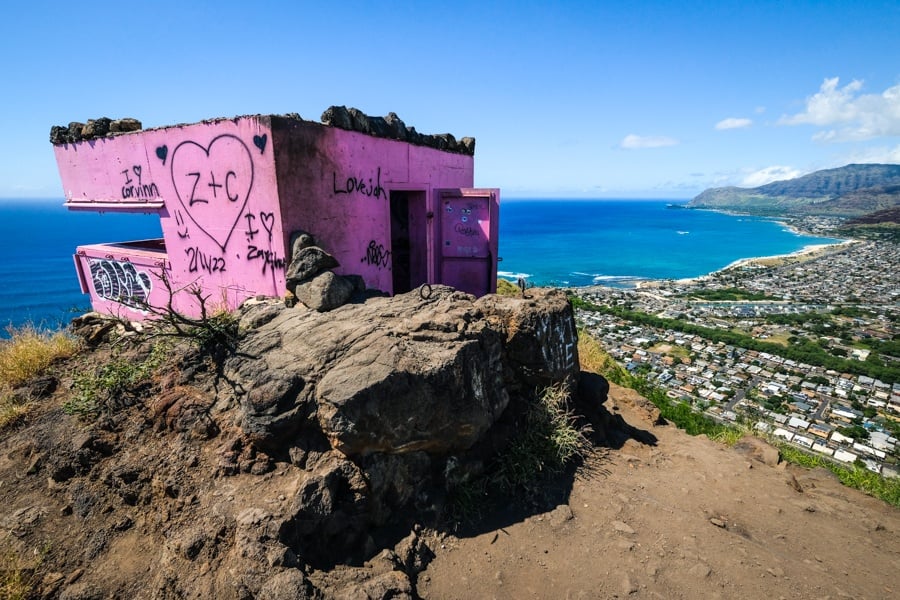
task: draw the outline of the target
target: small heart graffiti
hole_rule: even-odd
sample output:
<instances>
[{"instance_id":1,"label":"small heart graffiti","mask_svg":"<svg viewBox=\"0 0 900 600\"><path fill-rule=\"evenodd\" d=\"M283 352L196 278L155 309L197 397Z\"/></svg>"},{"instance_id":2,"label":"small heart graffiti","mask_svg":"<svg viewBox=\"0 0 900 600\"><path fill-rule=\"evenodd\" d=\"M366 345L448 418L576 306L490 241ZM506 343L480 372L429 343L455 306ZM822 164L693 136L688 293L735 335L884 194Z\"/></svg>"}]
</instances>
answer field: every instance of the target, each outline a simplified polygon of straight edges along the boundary
<instances>
[{"instance_id":1,"label":"small heart graffiti","mask_svg":"<svg viewBox=\"0 0 900 600\"><path fill-rule=\"evenodd\" d=\"M167 145L163 145L156 148L155 152L157 157L161 160L163 165L165 165L168 153L168 149Z\"/></svg>"},{"instance_id":2,"label":"small heart graffiti","mask_svg":"<svg viewBox=\"0 0 900 600\"><path fill-rule=\"evenodd\" d=\"M256 147L260 150L261 154L264 153L264 150L267 143L267 134L260 135L262 136L257 135L253 137L253 142Z\"/></svg>"},{"instance_id":3,"label":"small heart graffiti","mask_svg":"<svg viewBox=\"0 0 900 600\"><path fill-rule=\"evenodd\" d=\"M264 227L268 234L269 240L272 241L274 222L274 213L264 212L260 212L260 219Z\"/></svg>"}]
</instances>

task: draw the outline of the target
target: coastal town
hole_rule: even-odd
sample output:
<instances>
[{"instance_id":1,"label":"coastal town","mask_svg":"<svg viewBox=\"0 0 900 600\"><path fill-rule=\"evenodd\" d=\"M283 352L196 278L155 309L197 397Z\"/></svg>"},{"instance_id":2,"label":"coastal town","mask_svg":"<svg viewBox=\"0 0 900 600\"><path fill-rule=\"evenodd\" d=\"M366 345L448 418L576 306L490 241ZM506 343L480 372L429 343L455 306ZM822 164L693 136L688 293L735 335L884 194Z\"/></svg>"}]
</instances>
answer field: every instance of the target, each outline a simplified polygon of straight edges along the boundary
<instances>
[{"instance_id":1,"label":"coastal town","mask_svg":"<svg viewBox=\"0 0 900 600\"><path fill-rule=\"evenodd\" d=\"M628 289L596 286L571 290L579 324L603 344L609 354L632 374L644 377L675 401L682 401L719 421L739 424L841 463L860 464L887 477L898 477L900 452L900 364L898 318L900 314L900 246L892 243L852 240L837 245L812 247L791 255L742 260L712 274L691 280L646 281Z\"/></svg>"}]
</instances>

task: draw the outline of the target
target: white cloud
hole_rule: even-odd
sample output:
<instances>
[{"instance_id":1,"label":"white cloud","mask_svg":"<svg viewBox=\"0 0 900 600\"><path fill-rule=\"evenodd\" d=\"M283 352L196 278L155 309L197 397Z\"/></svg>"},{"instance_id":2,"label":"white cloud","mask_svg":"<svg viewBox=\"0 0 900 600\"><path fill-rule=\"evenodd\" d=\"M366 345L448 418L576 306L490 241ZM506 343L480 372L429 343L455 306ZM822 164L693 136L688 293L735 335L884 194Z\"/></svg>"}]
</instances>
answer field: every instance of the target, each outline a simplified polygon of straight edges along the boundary
<instances>
[{"instance_id":1,"label":"white cloud","mask_svg":"<svg viewBox=\"0 0 900 600\"><path fill-rule=\"evenodd\" d=\"M752 124L752 120L747 118L727 118L717 122L714 129L720 130L724 130L742 128L748 127Z\"/></svg>"},{"instance_id":2,"label":"white cloud","mask_svg":"<svg viewBox=\"0 0 900 600\"><path fill-rule=\"evenodd\" d=\"M753 172L746 175L739 185L742 187L755 187L776 181L786 180L796 178L804 173L800 170L787 166L780 166L776 165L767 167Z\"/></svg>"},{"instance_id":3,"label":"white cloud","mask_svg":"<svg viewBox=\"0 0 900 600\"><path fill-rule=\"evenodd\" d=\"M891 148L889 147L877 147L867 148L853 153L843 160L841 164L854 163L877 163L900 164L900 145Z\"/></svg>"},{"instance_id":4,"label":"white cloud","mask_svg":"<svg viewBox=\"0 0 900 600\"><path fill-rule=\"evenodd\" d=\"M673 138L664 136L640 136L633 134L628 134L620 143L621 149L637 149L665 147L678 145L679 141Z\"/></svg>"},{"instance_id":5,"label":"white cloud","mask_svg":"<svg viewBox=\"0 0 900 600\"><path fill-rule=\"evenodd\" d=\"M812 138L817 141L826 142L862 140L885 136L900 136L900 84L890 87L880 94L859 94L864 84L859 80L854 80L843 87L839 87L839 77L825 79L817 93L807 98L805 111L790 116L784 115L778 122L783 125L797 125L808 124L820 127L836 126L836 128L819 131Z\"/></svg>"}]
</instances>

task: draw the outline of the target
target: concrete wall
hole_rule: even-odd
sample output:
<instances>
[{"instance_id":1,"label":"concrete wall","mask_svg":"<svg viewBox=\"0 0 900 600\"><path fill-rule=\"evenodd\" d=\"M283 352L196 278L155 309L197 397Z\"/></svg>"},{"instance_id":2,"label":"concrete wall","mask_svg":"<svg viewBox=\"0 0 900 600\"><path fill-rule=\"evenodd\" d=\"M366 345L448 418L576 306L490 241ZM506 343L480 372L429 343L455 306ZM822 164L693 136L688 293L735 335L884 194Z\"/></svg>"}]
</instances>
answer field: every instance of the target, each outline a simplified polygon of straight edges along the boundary
<instances>
[{"instance_id":1,"label":"concrete wall","mask_svg":"<svg viewBox=\"0 0 900 600\"><path fill-rule=\"evenodd\" d=\"M422 203L419 215L435 214L435 189L472 187L474 179L473 156L446 152L389 139L377 138L360 133L292 119L273 117L274 145L278 167L277 180L284 230L288 233L300 229L312 234L323 248L337 258L341 265L336 271L341 274L361 274L369 287L393 293L392 270L393 249L391 235L390 197L393 191L423 192L414 202ZM430 282L440 280L434 269L435 220L426 218L425 222L411 223L411 228L419 233L427 231L427 239L420 240L428 257Z\"/></svg>"},{"instance_id":2,"label":"concrete wall","mask_svg":"<svg viewBox=\"0 0 900 600\"><path fill-rule=\"evenodd\" d=\"M313 234L319 245L340 261L339 274L361 274L369 287L393 293L402 251L413 282L445 283L466 289L476 272L478 284L469 288L479 294L490 290L496 271L498 198L495 189L476 206L472 198L447 198L436 190L472 187L474 178L473 157L285 117L253 116L160 128L54 146L68 207L75 209L157 212L161 219L165 247L160 244L115 244L114 230L105 244L81 247L76 257L83 289L92 294L93 308L134 318L143 315L129 296L158 306L167 303L169 294L159 276L163 269L174 291L198 284L210 298L210 306L233 308L253 295L283 296L292 233L300 229ZM196 302L183 292L175 297L175 308L196 315ZM464 226L469 217L451 213L451 199L456 207L469 200L472 224ZM410 231L398 241L396 219Z\"/></svg>"},{"instance_id":3,"label":"concrete wall","mask_svg":"<svg viewBox=\"0 0 900 600\"><path fill-rule=\"evenodd\" d=\"M247 117L156 129L54 147L68 206L97 210L140 210L143 202L160 215L165 244L166 273L175 290L197 283L203 287L211 305L233 307L254 294L283 295L284 237L277 213L277 190L269 124L266 118ZM81 269L97 309L129 313L128 303L101 297L95 261L87 261L95 247L86 247L80 253L86 263ZM153 305L165 304L168 294L159 280L160 265L139 265L134 276L150 281L146 297ZM107 267L126 267L132 248L112 246ZM176 296L176 307L194 313L194 302L184 294ZM110 231L110 239L97 242L115 242L116 232Z\"/></svg>"}]
</instances>

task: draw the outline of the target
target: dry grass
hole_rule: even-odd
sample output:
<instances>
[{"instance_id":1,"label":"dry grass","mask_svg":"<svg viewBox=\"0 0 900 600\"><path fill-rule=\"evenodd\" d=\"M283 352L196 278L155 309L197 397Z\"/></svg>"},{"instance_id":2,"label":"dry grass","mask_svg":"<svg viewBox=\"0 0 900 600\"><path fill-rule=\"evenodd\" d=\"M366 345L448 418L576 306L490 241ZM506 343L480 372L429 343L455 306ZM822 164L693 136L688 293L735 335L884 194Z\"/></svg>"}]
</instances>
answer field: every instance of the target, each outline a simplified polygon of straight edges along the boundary
<instances>
[{"instance_id":1,"label":"dry grass","mask_svg":"<svg viewBox=\"0 0 900 600\"><path fill-rule=\"evenodd\" d=\"M13 425L23 419L31 408L31 403L22 403L5 396L0 398L0 430Z\"/></svg>"},{"instance_id":2,"label":"dry grass","mask_svg":"<svg viewBox=\"0 0 900 600\"><path fill-rule=\"evenodd\" d=\"M607 374L613 371L622 370L612 357L608 355L601 345L599 341L583 330L578 333L578 351L580 366L582 370L600 374Z\"/></svg>"},{"instance_id":3,"label":"dry grass","mask_svg":"<svg viewBox=\"0 0 900 600\"><path fill-rule=\"evenodd\" d=\"M497 283L497 294L503 296L521 296L522 293L519 287L515 284L505 279L498 278Z\"/></svg>"},{"instance_id":4,"label":"dry grass","mask_svg":"<svg viewBox=\"0 0 900 600\"><path fill-rule=\"evenodd\" d=\"M26 560L13 549L5 539L0 544L0 600L24 600L31 597L36 583L36 569L43 561L49 550L49 545L33 551L31 560Z\"/></svg>"},{"instance_id":5,"label":"dry grass","mask_svg":"<svg viewBox=\"0 0 900 600\"><path fill-rule=\"evenodd\" d=\"M29 400L9 394L11 390L41 373L56 360L71 356L78 349L75 339L61 332L43 332L33 327L27 326L22 328L8 330L11 339L0 341L0 430L21 420L31 408Z\"/></svg>"},{"instance_id":6,"label":"dry grass","mask_svg":"<svg viewBox=\"0 0 900 600\"><path fill-rule=\"evenodd\" d=\"M0 341L0 388L13 388L29 380L44 370L55 360L71 356L77 349L77 340L62 332L44 332L30 326L8 330L11 339Z\"/></svg>"}]
</instances>

